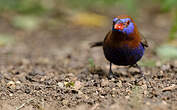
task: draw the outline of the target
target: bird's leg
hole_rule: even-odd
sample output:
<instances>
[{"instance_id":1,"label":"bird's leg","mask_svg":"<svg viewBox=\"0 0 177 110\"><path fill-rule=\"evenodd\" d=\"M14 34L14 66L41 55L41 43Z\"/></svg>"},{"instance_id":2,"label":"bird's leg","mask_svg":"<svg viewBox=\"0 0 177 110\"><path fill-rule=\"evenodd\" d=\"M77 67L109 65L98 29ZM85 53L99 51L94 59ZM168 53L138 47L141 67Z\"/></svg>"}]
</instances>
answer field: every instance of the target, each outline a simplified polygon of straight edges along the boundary
<instances>
[{"instance_id":1,"label":"bird's leg","mask_svg":"<svg viewBox=\"0 0 177 110\"><path fill-rule=\"evenodd\" d=\"M110 67L109 71L108 78L110 78L110 79L114 77L114 75L112 71L112 63L110 61Z\"/></svg>"},{"instance_id":2,"label":"bird's leg","mask_svg":"<svg viewBox=\"0 0 177 110\"><path fill-rule=\"evenodd\" d=\"M144 74L141 68L138 64L135 64L135 68L136 67L139 69L140 73L144 79Z\"/></svg>"}]
</instances>

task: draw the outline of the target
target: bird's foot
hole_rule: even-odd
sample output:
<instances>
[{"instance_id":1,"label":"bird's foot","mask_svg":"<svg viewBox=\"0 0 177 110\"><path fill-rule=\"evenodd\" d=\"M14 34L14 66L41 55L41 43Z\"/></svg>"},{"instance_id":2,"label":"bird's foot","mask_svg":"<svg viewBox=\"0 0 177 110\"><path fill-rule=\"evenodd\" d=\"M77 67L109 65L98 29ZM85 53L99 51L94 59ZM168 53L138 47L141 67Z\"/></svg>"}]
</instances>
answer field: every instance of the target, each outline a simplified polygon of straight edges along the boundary
<instances>
[{"instance_id":1,"label":"bird's foot","mask_svg":"<svg viewBox=\"0 0 177 110\"><path fill-rule=\"evenodd\" d=\"M145 75L144 76L144 72L140 71L140 75L136 80L136 82L144 81L142 82L146 83L147 81L147 79Z\"/></svg>"},{"instance_id":2,"label":"bird's foot","mask_svg":"<svg viewBox=\"0 0 177 110\"><path fill-rule=\"evenodd\" d=\"M116 78L116 75L112 73L114 72L110 71L109 72L109 73L107 77L109 78L107 79L111 79Z\"/></svg>"},{"instance_id":3,"label":"bird's foot","mask_svg":"<svg viewBox=\"0 0 177 110\"><path fill-rule=\"evenodd\" d=\"M131 65L131 67L135 67L139 69L139 72L141 76L139 77L145 79L146 81L146 78L143 71L142 71L141 67L137 64L133 65Z\"/></svg>"},{"instance_id":4,"label":"bird's foot","mask_svg":"<svg viewBox=\"0 0 177 110\"><path fill-rule=\"evenodd\" d=\"M146 80L146 78L143 71L140 69L140 77L145 80Z\"/></svg>"}]
</instances>

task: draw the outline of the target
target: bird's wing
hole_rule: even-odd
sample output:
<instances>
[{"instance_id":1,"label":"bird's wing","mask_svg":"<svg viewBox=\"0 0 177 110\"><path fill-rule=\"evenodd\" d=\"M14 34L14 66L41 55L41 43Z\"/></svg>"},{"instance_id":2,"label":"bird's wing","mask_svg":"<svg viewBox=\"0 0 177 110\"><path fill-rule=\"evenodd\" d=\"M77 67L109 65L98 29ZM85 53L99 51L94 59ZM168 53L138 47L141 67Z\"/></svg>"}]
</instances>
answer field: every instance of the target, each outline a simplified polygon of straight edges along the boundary
<instances>
[{"instance_id":1,"label":"bird's wing","mask_svg":"<svg viewBox=\"0 0 177 110\"><path fill-rule=\"evenodd\" d=\"M94 42L90 43L90 48L101 46L103 46L103 41L98 41L100 42Z\"/></svg>"},{"instance_id":2,"label":"bird's wing","mask_svg":"<svg viewBox=\"0 0 177 110\"><path fill-rule=\"evenodd\" d=\"M94 47L103 46L103 41L98 41L100 42L94 42L90 43L90 47L93 48ZM105 40L111 33L111 31L109 31L106 35Z\"/></svg>"},{"instance_id":3,"label":"bird's wing","mask_svg":"<svg viewBox=\"0 0 177 110\"><path fill-rule=\"evenodd\" d=\"M149 47L148 43L144 36L142 36L144 35L140 33L141 37L141 43L142 43L144 47Z\"/></svg>"},{"instance_id":4,"label":"bird's wing","mask_svg":"<svg viewBox=\"0 0 177 110\"><path fill-rule=\"evenodd\" d=\"M109 31L106 35L104 41L108 38L107 37L111 36L112 32L113 31Z\"/></svg>"}]
</instances>

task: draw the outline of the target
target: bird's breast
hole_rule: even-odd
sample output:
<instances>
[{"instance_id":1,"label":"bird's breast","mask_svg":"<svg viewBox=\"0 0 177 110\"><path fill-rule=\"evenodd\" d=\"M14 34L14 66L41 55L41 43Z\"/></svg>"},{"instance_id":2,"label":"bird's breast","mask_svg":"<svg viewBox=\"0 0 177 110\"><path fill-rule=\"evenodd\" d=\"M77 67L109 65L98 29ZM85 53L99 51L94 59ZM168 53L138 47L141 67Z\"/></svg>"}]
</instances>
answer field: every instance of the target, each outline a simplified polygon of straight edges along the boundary
<instances>
[{"instance_id":1,"label":"bird's breast","mask_svg":"<svg viewBox=\"0 0 177 110\"><path fill-rule=\"evenodd\" d=\"M125 45L131 48L135 48L139 46L141 41L140 37L138 33L134 33L130 34L129 35L118 32L109 32L107 36L105 37L104 41L104 45L107 46L114 48L120 48L125 46Z\"/></svg>"},{"instance_id":2,"label":"bird's breast","mask_svg":"<svg viewBox=\"0 0 177 110\"><path fill-rule=\"evenodd\" d=\"M106 59L113 63L117 65L122 65L126 66L127 65L131 65L136 64L136 62L140 60L142 57L144 53L144 48L142 44L140 43L138 47L134 48L131 48L127 45L121 47L113 48L109 46L104 45L103 47L105 58L106 56Z\"/></svg>"}]
</instances>

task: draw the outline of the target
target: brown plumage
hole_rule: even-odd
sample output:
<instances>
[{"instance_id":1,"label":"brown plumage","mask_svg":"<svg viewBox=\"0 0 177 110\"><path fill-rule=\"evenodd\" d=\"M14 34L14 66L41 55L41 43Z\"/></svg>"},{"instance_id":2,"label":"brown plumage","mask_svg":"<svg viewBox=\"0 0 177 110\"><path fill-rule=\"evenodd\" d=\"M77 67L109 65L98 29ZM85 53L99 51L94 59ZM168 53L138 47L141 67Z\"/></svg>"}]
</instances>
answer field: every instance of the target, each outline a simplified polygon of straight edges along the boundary
<instances>
[{"instance_id":1,"label":"brown plumage","mask_svg":"<svg viewBox=\"0 0 177 110\"><path fill-rule=\"evenodd\" d=\"M91 47L103 46L104 54L107 60L110 61L110 69L109 76L113 76L111 67L112 63L118 65L122 65L126 66L130 65L131 66L136 65L139 67L137 64L137 61L139 61L143 55L144 53L145 47L148 47L147 41L144 38L139 32L135 23L131 17L129 16L122 15L122 16L115 17L113 21L113 25L112 30L108 32L104 40L105 41L91 43Z\"/></svg>"}]
</instances>

